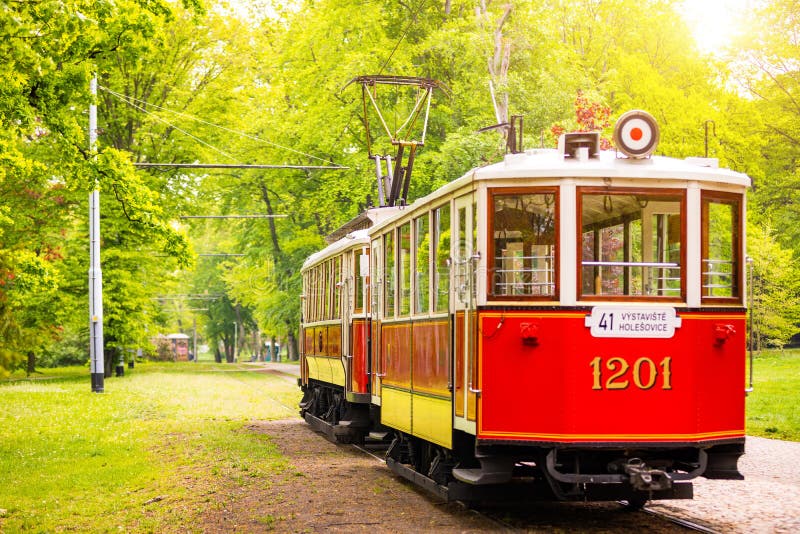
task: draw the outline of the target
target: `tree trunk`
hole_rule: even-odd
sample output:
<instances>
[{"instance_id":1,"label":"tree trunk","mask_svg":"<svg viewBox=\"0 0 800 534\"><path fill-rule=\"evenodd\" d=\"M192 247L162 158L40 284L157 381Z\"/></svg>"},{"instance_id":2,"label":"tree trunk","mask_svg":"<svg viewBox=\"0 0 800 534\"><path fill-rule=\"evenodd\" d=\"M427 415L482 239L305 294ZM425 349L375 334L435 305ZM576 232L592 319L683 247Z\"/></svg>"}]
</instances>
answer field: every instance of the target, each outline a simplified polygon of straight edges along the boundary
<instances>
[{"instance_id":1,"label":"tree trunk","mask_svg":"<svg viewBox=\"0 0 800 534\"><path fill-rule=\"evenodd\" d=\"M297 342L293 329L290 327L288 331L287 338L287 359L290 361L297 361L299 358L299 352Z\"/></svg>"},{"instance_id":2,"label":"tree trunk","mask_svg":"<svg viewBox=\"0 0 800 534\"><path fill-rule=\"evenodd\" d=\"M36 372L35 368L36 358L35 354L32 350L27 353L27 358L26 375L29 377Z\"/></svg>"},{"instance_id":3,"label":"tree trunk","mask_svg":"<svg viewBox=\"0 0 800 534\"><path fill-rule=\"evenodd\" d=\"M270 235L272 243L274 255L276 259L282 255L282 251L279 244L278 235L275 222L275 218L271 217L268 220L268 224L270 231ZM260 187L262 195L262 200L265 202L265 206L267 210L267 214L271 216L274 214L266 185L261 184Z\"/></svg>"},{"instance_id":4,"label":"tree trunk","mask_svg":"<svg viewBox=\"0 0 800 534\"><path fill-rule=\"evenodd\" d=\"M493 51L488 61L489 83L489 88L496 119L498 124L508 122L509 97L506 86L510 61L511 47L511 41L503 36L503 28L514 6L510 3L504 6L504 10L500 19L495 25L493 33ZM481 6L476 9L479 22L482 26L482 19L488 18L488 10L485 2L481 2ZM496 85L500 86L501 94L497 93Z\"/></svg>"}]
</instances>

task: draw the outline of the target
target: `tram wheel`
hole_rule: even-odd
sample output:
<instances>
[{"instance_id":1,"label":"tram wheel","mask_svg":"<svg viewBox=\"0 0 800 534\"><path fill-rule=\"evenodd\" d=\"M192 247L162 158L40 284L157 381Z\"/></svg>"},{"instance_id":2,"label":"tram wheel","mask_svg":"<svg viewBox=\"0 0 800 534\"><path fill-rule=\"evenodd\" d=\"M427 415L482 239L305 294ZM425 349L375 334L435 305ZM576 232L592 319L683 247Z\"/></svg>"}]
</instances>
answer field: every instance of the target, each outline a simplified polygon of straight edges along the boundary
<instances>
[{"instance_id":1,"label":"tram wheel","mask_svg":"<svg viewBox=\"0 0 800 534\"><path fill-rule=\"evenodd\" d=\"M625 509L631 511L637 511L642 509L648 500L647 496L635 496L630 498L625 501Z\"/></svg>"}]
</instances>

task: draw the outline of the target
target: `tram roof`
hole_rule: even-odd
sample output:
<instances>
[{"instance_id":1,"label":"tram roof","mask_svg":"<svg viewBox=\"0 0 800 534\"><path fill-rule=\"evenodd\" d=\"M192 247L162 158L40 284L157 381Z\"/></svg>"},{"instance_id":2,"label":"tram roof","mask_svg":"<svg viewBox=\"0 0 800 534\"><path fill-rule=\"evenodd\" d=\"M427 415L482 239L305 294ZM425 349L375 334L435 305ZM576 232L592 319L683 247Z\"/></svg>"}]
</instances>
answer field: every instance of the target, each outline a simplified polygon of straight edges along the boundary
<instances>
[{"instance_id":1,"label":"tram roof","mask_svg":"<svg viewBox=\"0 0 800 534\"><path fill-rule=\"evenodd\" d=\"M337 253L342 252L354 246L360 245L368 246L369 242L369 233L368 229L361 229L352 232L343 237L319 251L309 256L303 264L301 271L306 269L326 258Z\"/></svg>"},{"instance_id":2,"label":"tram roof","mask_svg":"<svg viewBox=\"0 0 800 534\"><path fill-rule=\"evenodd\" d=\"M304 270L328 256L346 250L356 244L369 244L369 232L390 225L400 217L426 205L436 204L437 200L474 182L481 181L524 179L549 179L592 178L695 181L710 184L720 184L747 187L751 186L751 179L745 174L719 167L716 158L691 158L681 159L659 156L642 159L623 158L614 151L601 151L595 156L581 160L566 157L557 149L533 149L523 153L506 155L502 161L470 170L466 174L403 208L377 208L385 212L371 228L354 231L311 256L303 263Z\"/></svg>"},{"instance_id":3,"label":"tram roof","mask_svg":"<svg viewBox=\"0 0 800 534\"><path fill-rule=\"evenodd\" d=\"M751 185L751 180L747 175L727 169L718 167L717 158L691 158L681 159L659 156L641 159L626 158L613 151L601 151L595 156L581 160L569 157L554 149L533 149L523 153L506 155L503 161L485 166L474 170L474 179L481 180L519 178L580 178L671 179L729 184L747 187Z\"/></svg>"}]
</instances>

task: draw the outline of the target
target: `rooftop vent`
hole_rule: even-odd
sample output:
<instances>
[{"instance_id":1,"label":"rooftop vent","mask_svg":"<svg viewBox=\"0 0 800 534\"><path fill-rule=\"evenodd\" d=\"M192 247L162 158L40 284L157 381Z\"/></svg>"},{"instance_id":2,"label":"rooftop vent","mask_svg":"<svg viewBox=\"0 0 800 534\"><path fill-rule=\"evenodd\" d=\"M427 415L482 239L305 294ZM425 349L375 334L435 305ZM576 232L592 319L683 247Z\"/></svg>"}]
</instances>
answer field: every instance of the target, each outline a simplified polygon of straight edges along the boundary
<instances>
[{"instance_id":1,"label":"rooftop vent","mask_svg":"<svg viewBox=\"0 0 800 534\"><path fill-rule=\"evenodd\" d=\"M573 158L582 161L592 158L598 158L600 134L597 132L573 132L562 134L559 138L559 144L558 142L559 152L566 158Z\"/></svg>"}]
</instances>

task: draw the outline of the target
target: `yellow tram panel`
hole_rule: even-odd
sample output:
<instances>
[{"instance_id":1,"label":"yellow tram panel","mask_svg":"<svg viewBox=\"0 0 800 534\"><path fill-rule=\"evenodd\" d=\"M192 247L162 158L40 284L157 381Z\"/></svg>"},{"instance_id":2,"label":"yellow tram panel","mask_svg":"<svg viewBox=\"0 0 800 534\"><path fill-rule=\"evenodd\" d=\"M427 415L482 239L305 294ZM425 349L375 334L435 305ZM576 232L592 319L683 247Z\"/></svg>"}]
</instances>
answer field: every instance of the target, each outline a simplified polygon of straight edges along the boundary
<instances>
[{"instance_id":1,"label":"yellow tram panel","mask_svg":"<svg viewBox=\"0 0 800 534\"><path fill-rule=\"evenodd\" d=\"M381 414L381 423L405 432L412 433L412 419L411 414L412 396L409 391L383 386L381 390L382 403Z\"/></svg>"},{"instance_id":2,"label":"yellow tram panel","mask_svg":"<svg viewBox=\"0 0 800 534\"><path fill-rule=\"evenodd\" d=\"M413 417L412 434L419 437L448 448L452 448L452 414L453 406L451 400L424 395L414 394L412 398L412 409Z\"/></svg>"}]
</instances>

